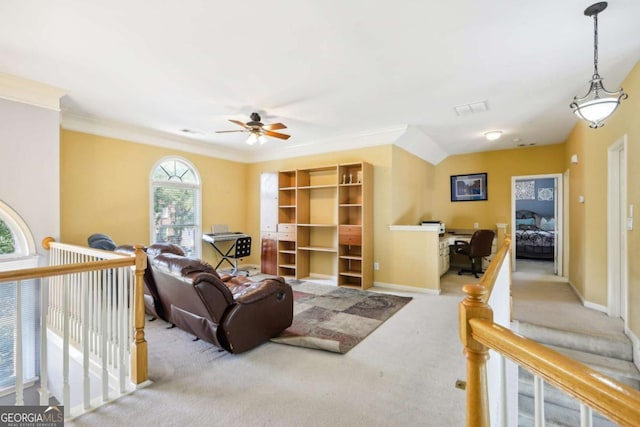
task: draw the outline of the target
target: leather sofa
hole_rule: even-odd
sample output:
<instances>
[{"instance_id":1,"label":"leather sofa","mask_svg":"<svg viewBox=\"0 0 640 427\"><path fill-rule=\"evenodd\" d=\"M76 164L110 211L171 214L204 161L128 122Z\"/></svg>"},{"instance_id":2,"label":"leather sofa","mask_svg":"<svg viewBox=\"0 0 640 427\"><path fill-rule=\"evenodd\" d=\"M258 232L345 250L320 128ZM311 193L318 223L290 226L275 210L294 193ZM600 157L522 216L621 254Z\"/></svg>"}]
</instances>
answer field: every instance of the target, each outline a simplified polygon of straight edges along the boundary
<instances>
[{"instance_id":1,"label":"leather sofa","mask_svg":"<svg viewBox=\"0 0 640 427\"><path fill-rule=\"evenodd\" d=\"M231 353L240 353L251 349L267 341L291 325L293 317L293 296L291 288L282 278L271 278L256 282L241 276L219 275L212 266L198 259L185 257L181 247L168 243L159 243L147 247L148 266L145 275L145 306L147 311L186 331Z\"/></svg>"}]
</instances>

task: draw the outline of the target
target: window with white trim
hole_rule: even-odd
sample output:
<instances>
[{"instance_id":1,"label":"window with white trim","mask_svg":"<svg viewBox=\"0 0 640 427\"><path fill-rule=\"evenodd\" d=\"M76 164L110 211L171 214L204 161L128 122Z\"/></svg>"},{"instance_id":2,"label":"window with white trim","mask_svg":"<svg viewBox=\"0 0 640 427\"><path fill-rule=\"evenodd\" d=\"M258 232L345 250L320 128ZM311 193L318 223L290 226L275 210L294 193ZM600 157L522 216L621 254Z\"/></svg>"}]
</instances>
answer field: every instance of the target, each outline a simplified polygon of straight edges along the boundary
<instances>
[{"instance_id":1,"label":"window with white trim","mask_svg":"<svg viewBox=\"0 0 640 427\"><path fill-rule=\"evenodd\" d=\"M16 352L17 343L21 340L23 353L22 360L23 377L22 381L24 385L36 380L37 358L39 350L39 283L35 280L25 280L20 282L21 290L22 335L18 337L16 327L17 317L17 282L0 282L0 396L12 392L16 382L16 369L17 365ZM5 203L0 200L0 271L5 271L23 268L37 267L38 259L35 253L35 245L30 231L20 216Z\"/></svg>"},{"instance_id":2,"label":"window with white trim","mask_svg":"<svg viewBox=\"0 0 640 427\"><path fill-rule=\"evenodd\" d=\"M176 244L183 248L187 256L199 257L201 252L200 196L201 192L200 181L196 168L184 159L176 157L164 158L154 166L151 175L151 243L168 242Z\"/></svg>"}]
</instances>

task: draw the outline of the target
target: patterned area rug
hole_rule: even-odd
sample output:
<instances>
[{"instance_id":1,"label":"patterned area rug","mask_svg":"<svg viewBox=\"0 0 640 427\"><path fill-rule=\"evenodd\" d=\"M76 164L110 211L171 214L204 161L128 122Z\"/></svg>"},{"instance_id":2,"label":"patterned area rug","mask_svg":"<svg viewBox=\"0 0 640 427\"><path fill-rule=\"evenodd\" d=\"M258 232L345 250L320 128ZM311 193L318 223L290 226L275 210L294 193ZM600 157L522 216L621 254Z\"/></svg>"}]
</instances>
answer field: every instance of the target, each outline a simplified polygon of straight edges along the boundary
<instances>
[{"instance_id":1,"label":"patterned area rug","mask_svg":"<svg viewBox=\"0 0 640 427\"><path fill-rule=\"evenodd\" d=\"M412 297L405 297L318 284L308 282L292 281L291 284L294 296L294 323L280 335L271 339L273 342L345 354L410 301Z\"/></svg>"}]
</instances>

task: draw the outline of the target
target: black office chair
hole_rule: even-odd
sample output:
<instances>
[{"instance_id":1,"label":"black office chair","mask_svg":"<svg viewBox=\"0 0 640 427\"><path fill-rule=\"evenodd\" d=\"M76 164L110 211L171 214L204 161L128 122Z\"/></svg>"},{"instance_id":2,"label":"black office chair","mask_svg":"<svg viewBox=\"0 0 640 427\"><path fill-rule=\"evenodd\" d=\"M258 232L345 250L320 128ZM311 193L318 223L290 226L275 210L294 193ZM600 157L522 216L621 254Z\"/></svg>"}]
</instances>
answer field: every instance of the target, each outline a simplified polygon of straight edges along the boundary
<instances>
[{"instance_id":1,"label":"black office chair","mask_svg":"<svg viewBox=\"0 0 640 427\"><path fill-rule=\"evenodd\" d=\"M478 279L478 273L482 273L482 258L491 254L493 241L495 236L495 232L491 230L476 230L472 236L469 242L456 240L454 243L454 247L455 253L465 255L469 257L471 262L471 269L461 269L457 274L471 273Z\"/></svg>"},{"instance_id":2,"label":"black office chair","mask_svg":"<svg viewBox=\"0 0 640 427\"><path fill-rule=\"evenodd\" d=\"M245 257L249 256L251 252L251 236L241 237L236 240L233 254L225 255L224 258L228 260L233 260L234 267L230 275L236 275L241 271L238 268L238 260ZM249 272L245 270L241 270L248 276Z\"/></svg>"}]
</instances>

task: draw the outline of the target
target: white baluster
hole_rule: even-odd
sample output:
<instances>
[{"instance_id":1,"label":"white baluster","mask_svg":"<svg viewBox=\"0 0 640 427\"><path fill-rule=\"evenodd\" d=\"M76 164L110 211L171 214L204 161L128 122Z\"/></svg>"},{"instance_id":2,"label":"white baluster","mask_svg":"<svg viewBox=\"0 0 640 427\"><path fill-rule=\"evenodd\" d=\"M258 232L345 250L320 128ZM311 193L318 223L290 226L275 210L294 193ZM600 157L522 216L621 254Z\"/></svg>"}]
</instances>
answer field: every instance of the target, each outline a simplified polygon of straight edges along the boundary
<instances>
[{"instance_id":1,"label":"white baluster","mask_svg":"<svg viewBox=\"0 0 640 427\"><path fill-rule=\"evenodd\" d=\"M109 299L108 294L108 284L105 279L106 269L101 272L102 283L101 281L101 302L100 306L101 314L101 321L100 334L101 344L100 348L101 354L102 380L102 398L105 403L108 399L108 360L107 337L108 312L107 307Z\"/></svg>"},{"instance_id":2,"label":"white baluster","mask_svg":"<svg viewBox=\"0 0 640 427\"><path fill-rule=\"evenodd\" d=\"M581 427L593 427L592 409L584 404L581 403L580 408Z\"/></svg>"},{"instance_id":3,"label":"white baluster","mask_svg":"<svg viewBox=\"0 0 640 427\"><path fill-rule=\"evenodd\" d=\"M82 310L82 318L81 322L82 326L82 337L83 359L83 391L84 409L88 409L91 407L90 403L91 399L90 392L90 375L89 371L90 363L89 355L90 357L89 332L89 303L88 286L82 286L82 296L81 300ZM87 274L83 272L82 277L86 278Z\"/></svg>"},{"instance_id":4,"label":"white baluster","mask_svg":"<svg viewBox=\"0 0 640 427\"><path fill-rule=\"evenodd\" d=\"M126 393L126 370L125 370L127 355L126 347L129 343L126 338L127 334L126 323L127 311L125 301L126 292L125 291L125 268L120 268L116 269L118 280L115 282L118 289L118 315L119 331L118 335L119 357L118 369L120 388L121 393Z\"/></svg>"},{"instance_id":5,"label":"white baluster","mask_svg":"<svg viewBox=\"0 0 640 427\"><path fill-rule=\"evenodd\" d=\"M41 306L40 333L40 387L38 390L40 398L38 403L41 405L49 405L48 375L48 355L47 351L48 347L47 334L47 324L49 305L48 296L49 298L49 287L51 280L48 278L42 278L41 283L40 302Z\"/></svg>"},{"instance_id":6,"label":"white baluster","mask_svg":"<svg viewBox=\"0 0 640 427\"><path fill-rule=\"evenodd\" d=\"M534 374L534 398L535 416L534 423L535 427L545 427L544 401L544 382L542 378Z\"/></svg>"},{"instance_id":7,"label":"white baluster","mask_svg":"<svg viewBox=\"0 0 640 427\"><path fill-rule=\"evenodd\" d=\"M70 343L69 339L70 327L68 308L69 308L69 288L71 280L70 280L69 276L64 276L65 280L63 281L62 298L63 326L63 404L65 408L71 408L70 403L69 363L69 347Z\"/></svg>"}]
</instances>

